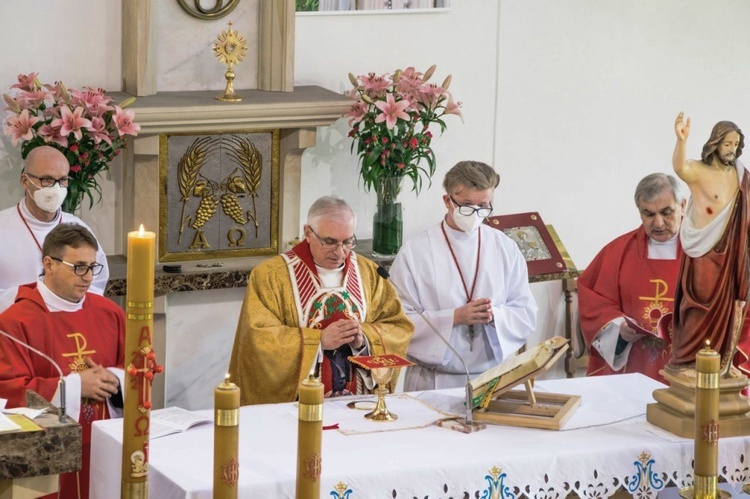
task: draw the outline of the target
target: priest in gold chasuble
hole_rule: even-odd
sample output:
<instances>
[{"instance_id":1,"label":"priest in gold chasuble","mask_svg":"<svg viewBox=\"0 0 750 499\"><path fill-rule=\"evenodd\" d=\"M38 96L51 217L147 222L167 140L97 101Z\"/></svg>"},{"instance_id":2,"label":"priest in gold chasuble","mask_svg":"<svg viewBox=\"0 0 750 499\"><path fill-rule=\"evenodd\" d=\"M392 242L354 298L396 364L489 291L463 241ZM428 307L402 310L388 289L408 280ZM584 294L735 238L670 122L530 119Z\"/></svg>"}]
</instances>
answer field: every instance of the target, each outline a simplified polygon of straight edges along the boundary
<instances>
[{"instance_id":1,"label":"priest in gold chasuble","mask_svg":"<svg viewBox=\"0 0 750 499\"><path fill-rule=\"evenodd\" d=\"M373 386L348 360L349 355L376 355L390 353L405 355L414 327L404 314L399 300L390 283L378 276L375 263L351 251L356 244L354 233L356 219L352 210L344 201L331 197L317 199L310 209L305 227L305 240L286 253L272 258L253 269L241 311L229 368L231 377L241 388L242 405L294 401L299 383L318 362L326 397L365 392Z\"/></svg>"}]
</instances>

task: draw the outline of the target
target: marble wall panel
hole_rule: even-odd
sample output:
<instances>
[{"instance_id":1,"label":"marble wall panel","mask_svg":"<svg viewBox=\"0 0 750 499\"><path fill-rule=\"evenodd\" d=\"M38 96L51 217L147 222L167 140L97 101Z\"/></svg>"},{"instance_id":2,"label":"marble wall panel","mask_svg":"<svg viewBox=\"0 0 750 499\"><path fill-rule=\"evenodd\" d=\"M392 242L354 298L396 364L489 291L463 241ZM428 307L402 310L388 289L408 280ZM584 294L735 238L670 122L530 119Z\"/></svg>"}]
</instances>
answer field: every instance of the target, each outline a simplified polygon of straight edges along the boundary
<instances>
[{"instance_id":1,"label":"marble wall panel","mask_svg":"<svg viewBox=\"0 0 750 499\"><path fill-rule=\"evenodd\" d=\"M242 302L246 289L241 288L174 293L167 296L167 321L165 370L166 396L166 406L177 406L190 410L213 409L213 393L215 386L223 380L228 368L237 323Z\"/></svg>"},{"instance_id":2,"label":"marble wall panel","mask_svg":"<svg viewBox=\"0 0 750 499\"><path fill-rule=\"evenodd\" d=\"M258 0L242 0L230 14L220 19L208 21L195 18L186 13L176 1L155 1L156 18L157 68L157 92L189 90L212 90L223 91L226 84L224 76L226 69L214 56L213 44L219 34L226 29L229 21L233 23L232 28L243 35L248 45L247 55L243 61L234 68L236 75L234 82L235 89L256 89L258 78L258 16L259 4Z\"/></svg>"}]
</instances>

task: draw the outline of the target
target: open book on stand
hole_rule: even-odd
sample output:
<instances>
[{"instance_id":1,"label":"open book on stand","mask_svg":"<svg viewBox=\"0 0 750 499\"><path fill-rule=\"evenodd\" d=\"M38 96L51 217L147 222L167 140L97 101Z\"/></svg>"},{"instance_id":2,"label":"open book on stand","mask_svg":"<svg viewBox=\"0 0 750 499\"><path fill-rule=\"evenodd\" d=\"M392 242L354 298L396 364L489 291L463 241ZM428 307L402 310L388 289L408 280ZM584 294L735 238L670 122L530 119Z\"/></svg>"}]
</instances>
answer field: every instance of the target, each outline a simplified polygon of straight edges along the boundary
<instances>
[{"instance_id":1,"label":"open book on stand","mask_svg":"<svg viewBox=\"0 0 750 499\"><path fill-rule=\"evenodd\" d=\"M526 351L508 359L497 366L483 373L469 383L471 390L471 405L476 421L507 425L559 430L572 413L580 404L580 397L547 393L535 393L533 389L533 378L542 372L547 370L567 351L569 340L561 337L554 337ZM523 383L526 391L511 390Z\"/></svg>"}]
</instances>

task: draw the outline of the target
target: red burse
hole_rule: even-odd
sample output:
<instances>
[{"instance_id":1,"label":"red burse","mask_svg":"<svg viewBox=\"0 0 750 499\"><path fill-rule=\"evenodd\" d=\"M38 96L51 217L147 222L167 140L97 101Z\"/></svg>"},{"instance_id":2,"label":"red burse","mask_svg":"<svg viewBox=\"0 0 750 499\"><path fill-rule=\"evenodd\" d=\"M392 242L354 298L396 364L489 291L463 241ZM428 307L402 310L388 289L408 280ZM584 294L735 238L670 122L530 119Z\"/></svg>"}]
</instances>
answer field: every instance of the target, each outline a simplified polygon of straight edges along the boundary
<instances>
[{"instance_id":1,"label":"red burse","mask_svg":"<svg viewBox=\"0 0 750 499\"><path fill-rule=\"evenodd\" d=\"M396 354L383 354L385 355L369 356L352 356L348 357L349 361L365 369L370 370L377 368L389 368L406 367L414 365L414 363Z\"/></svg>"},{"instance_id":2,"label":"red burse","mask_svg":"<svg viewBox=\"0 0 750 499\"><path fill-rule=\"evenodd\" d=\"M526 261L529 276L566 272L567 267L546 226L537 212L528 212L515 214L487 217L484 223L501 231L517 244Z\"/></svg>"}]
</instances>

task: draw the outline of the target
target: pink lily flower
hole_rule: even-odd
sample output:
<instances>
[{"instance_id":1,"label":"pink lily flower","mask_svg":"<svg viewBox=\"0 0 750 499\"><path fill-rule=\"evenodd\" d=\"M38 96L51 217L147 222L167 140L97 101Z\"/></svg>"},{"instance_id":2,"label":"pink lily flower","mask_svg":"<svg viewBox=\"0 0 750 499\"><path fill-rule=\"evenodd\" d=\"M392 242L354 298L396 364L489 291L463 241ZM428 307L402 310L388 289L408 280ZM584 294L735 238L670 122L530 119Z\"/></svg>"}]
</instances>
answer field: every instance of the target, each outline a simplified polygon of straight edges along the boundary
<instances>
[{"instance_id":1,"label":"pink lily flower","mask_svg":"<svg viewBox=\"0 0 750 499\"><path fill-rule=\"evenodd\" d=\"M374 99L377 98L381 98L385 95L386 91L390 86L390 82L381 76L377 76L373 73L370 73L366 76L361 76L357 79L362 83L362 87L365 93L370 97Z\"/></svg>"},{"instance_id":2,"label":"pink lily flower","mask_svg":"<svg viewBox=\"0 0 750 499\"><path fill-rule=\"evenodd\" d=\"M8 118L4 127L4 134L12 137L13 146L16 146L21 138L25 141L31 140L34 135L33 125L41 119L30 115L28 110L24 109L19 115Z\"/></svg>"},{"instance_id":3,"label":"pink lily flower","mask_svg":"<svg viewBox=\"0 0 750 499\"><path fill-rule=\"evenodd\" d=\"M349 117L349 124L350 126L361 121L364 117L368 111L368 107L365 103L361 101L356 101L352 106L349 111L344 114L343 117Z\"/></svg>"},{"instance_id":4,"label":"pink lily flower","mask_svg":"<svg viewBox=\"0 0 750 499\"><path fill-rule=\"evenodd\" d=\"M68 141L67 136L61 135L60 131L60 127L54 127L49 124L44 124L38 131L38 135L42 137L46 143L52 142L58 144L63 147L68 148Z\"/></svg>"},{"instance_id":5,"label":"pink lily flower","mask_svg":"<svg viewBox=\"0 0 750 499\"><path fill-rule=\"evenodd\" d=\"M103 140L105 142L110 146L112 146L112 142L104 120L103 118L97 116L92 118L92 124L90 128L95 143L98 144Z\"/></svg>"},{"instance_id":6,"label":"pink lily flower","mask_svg":"<svg viewBox=\"0 0 750 499\"><path fill-rule=\"evenodd\" d=\"M448 101L445 105L445 109L444 114L450 114L459 116L463 122L462 112L460 108L462 106L462 102L459 101L458 103L454 102L452 95L448 92Z\"/></svg>"},{"instance_id":7,"label":"pink lily flower","mask_svg":"<svg viewBox=\"0 0 750 499\"><path fill-rule=\"evenodd\" d=\"M16 88L26 91L30 92L36 90L36 80L39 73L31 73L27 75L19 74L17 78L18 82L10 87L11 89Z\"/></svg>"},{"instance_id":8,"label":"pink lily flower","mask_svg":"<svg viewBox=\"0 0 750 499\"><path fill-rule=\"evenodd\" d=\"M135 111L131 110L123 110L118 106L114 106L115 110L115 113L113 117L113 122L118 131L118 132L121 137L125 135L131 135L135 136L140 129L140 125L134 122Z\"/></svg>"},{"instance_id":9,"label":"pink lily flower","mask_svg":"<svg viewBox=\"0 0 750 499\"><path fill-rule=\"evenodd\" d=\"M72 112L68 106L61 106L61 118L55 119L51 122L51 127L60 127L60 134L65 137L66 137L72 133L79 142L82 138L82 128L91 128L91 121L82 117L83 109L82 107L78 107Z\"/></svg>"},{"instance_id":10,"label":"pink lily flower","mask_svg":"<svg viewBox=\"0 0 750 499\"><path fill-rule=\"evenodd\" d=\"M7 94L3 94L3 98L8 107L6 110L13 113L17 114L22 111L22 103L16 97L12 97Z\"/></svg>"},{"instance_id":11,"label":"pink lily flower","mask_svg":"<svg viewBox=\"0 0 750 499\"><path fill-rule=\"evenodd\" d=\"M396 124L399 118L400 119L407 121L411 118L405 111L410 105L409 101L405 99L397 102L394 99L392 94L387 94L386 98L386 102L380 101L375 103L376 107L382 112L376 116L375 123L380 123L385 122L388 129L392 129Z\"/></svg>"},{"instance_id":12,"label":"pink lily flower","mask_svg":"<svg viewBox=\"0 0 750 499\"><path fill-rule=\"evenodd\" d=\"M35 110L45 103L45 107L49 107L53 102L52 96L50 92L40 89L35 89L32 91L22 92L22 98L24 99L27 109L31 109Z\"/></svg>"}]
</instances>

